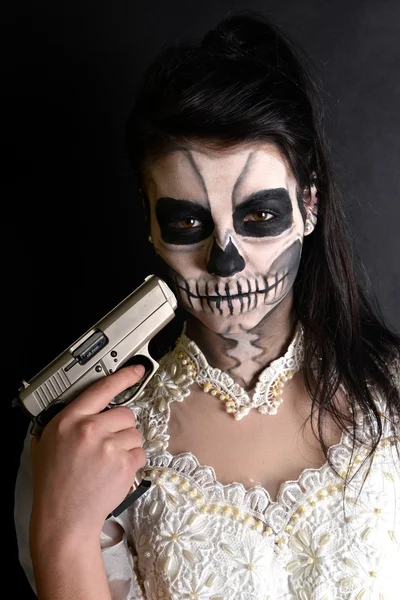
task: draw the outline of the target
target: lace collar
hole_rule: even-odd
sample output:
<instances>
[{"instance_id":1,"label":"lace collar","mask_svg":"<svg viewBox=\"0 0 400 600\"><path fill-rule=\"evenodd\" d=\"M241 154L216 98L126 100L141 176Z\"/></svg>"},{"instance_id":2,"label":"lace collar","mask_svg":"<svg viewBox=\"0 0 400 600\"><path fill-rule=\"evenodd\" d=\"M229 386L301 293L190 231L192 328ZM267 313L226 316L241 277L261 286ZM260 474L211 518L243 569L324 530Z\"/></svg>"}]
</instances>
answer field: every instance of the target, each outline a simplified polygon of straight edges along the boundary
<instances>
[{"instance_id":1,"label":"lace collar","mask_svg":"<svg viewBox=\"0 0 400 600\"><path fill-rule=\"evenodd\" d=\"M217 397L224 403L226 411L234 416L238 420L242 419L253 408L264 414L275 415L282 401L284 386L302 366L304 351L304 341L303 327L298 322L294 335L285 354L271 362L260 374L254 391L251 397L228 373L209 365L202 351L186 334L186 325L178 339L173 354L180 363L181 376L179 383L192 381L201 386L203 391Z\"/></svg>"}]
</instances>

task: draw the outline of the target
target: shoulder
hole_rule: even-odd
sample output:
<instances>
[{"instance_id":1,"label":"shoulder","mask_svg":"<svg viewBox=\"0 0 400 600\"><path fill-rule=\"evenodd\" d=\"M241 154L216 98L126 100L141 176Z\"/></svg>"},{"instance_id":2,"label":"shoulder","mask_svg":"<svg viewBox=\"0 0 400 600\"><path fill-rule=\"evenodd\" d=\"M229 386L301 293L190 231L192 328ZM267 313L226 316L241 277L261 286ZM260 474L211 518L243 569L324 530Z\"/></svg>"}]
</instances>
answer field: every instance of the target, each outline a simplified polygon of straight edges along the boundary
<instances>
[{"instance_id":1,"label":"shoulder","mask_svg":"<svg viewBox=\"0 0 400 600\"><path fill-rule=\"evenodd\" d=\"M390 359L384 361L385 368L381 367L382 373L386 380L385 389L372 378L368 380L368 386L372 399L379 414L382 430L382 439L395 436L398 440L400 436L400 347L392 355ZM365 411L369 413L368 423L363 422L363 427L370 428L373 421L375 420L373 427L374 433L378 424L372 412L372 405Z\"/></svg>"}]
</instances>

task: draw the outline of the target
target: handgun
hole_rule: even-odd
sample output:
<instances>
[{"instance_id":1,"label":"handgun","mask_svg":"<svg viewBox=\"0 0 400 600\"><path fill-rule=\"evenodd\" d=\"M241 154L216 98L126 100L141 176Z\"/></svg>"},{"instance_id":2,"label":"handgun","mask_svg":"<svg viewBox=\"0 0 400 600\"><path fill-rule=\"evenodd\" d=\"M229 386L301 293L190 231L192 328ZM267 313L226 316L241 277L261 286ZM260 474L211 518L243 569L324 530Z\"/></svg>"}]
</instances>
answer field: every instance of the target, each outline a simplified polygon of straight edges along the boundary
<instances>
[{"instance_id":1,"label":"handgun","mask_svg":"<svg viewBox=\"0 0 400 600\"><path fill-rule=\"evenodd\" d=\"M134 364L142 364L145 368L145 373L138 383L112 399L106 409L124 405L134 401L142 392L160 365L150 354L148 346L153 337L174 318L177 302L175 295L164 281L155 275L149 275L144 282L99 321L29 381L22 381L16 400L32 421L31 434L39 433L48 422L66 405L97 380L114 372L123 365ZM150 486L150 482L140 479L137 474L134 484L125 499L109 516L117 516Z\"/></svg>"}]
</instances>

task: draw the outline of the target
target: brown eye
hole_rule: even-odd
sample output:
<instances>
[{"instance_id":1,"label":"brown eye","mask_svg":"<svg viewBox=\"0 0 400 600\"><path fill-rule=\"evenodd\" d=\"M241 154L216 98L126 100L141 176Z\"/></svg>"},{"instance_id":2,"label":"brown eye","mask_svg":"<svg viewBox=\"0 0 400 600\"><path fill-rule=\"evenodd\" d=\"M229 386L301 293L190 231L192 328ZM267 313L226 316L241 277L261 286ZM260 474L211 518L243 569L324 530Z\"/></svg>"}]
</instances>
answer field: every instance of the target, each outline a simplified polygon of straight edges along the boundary
<instances>
[{"instance_id":1,"label":"brown eye","mask_svg":"<svg viewBox=\"0 0 400 600\"><path fill-rule=\"evenodd\" d=\"M264 211L258 211L252 214L252 215L256 221L263 221L267 220L268 215L269 214Z\"/></svg>"},{"instance_id":2,"label":"brown eye","mask_svg":"<svg viewBox=\"0 0 400 600\"><path fill-rule=\"evenodd\" d=\"M192 218L184 218L179 221L179 225L181 228L188 229L192 228L197 227L200 225L200 221L196 219Z\"/></svg>"},{"instance_id":3,"label":"brown eye","mask_svg":"<svg viewBox=\"0 0 400 600\"><path fill-rule=\"evenodd\" d=\"M263 210L258 210L260 211L255 211L245 218L245 221L260 222L264 222L274 218L274 216L268 212Z\"/></svg>"}]
</instances>

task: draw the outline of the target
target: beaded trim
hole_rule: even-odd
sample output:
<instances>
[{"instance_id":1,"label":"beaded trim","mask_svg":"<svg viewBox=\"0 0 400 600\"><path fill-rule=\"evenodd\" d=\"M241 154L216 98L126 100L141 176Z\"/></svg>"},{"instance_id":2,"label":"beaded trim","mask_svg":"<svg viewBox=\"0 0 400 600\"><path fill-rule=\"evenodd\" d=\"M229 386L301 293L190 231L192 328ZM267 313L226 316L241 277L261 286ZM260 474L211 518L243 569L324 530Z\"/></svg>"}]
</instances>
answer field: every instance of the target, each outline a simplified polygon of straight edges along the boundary
<instances>
[{"instance_id":1,"label":"beaded trim","mask_svg":"<svg viewBox=\"0 0 400 600\"><path fill-rule=\"evenodd\" d=\"M290 380L303 364L304 346L304 338L302 325L298 324L295 335L284 356L272 361L270 365L265 368L260 375L253 394L251 398L241 386L237 383L227 373L209 365L204 355L196 344L186 336L185 329L177 341L174 353L183 366L187 369L187 375L195 381L205 392L217 397L224 403L226 412L233 415L235 419L239 420L249 413L252 408L256 408L262 414L276 415L279 405L283 402L283 391L286 382Z\"/></svg>"},{"instance_id":2,"label":"beaded trim","mask_svg":"<svg viewBox=\"0 0 400 600\"><path fill-rule=\"evenodd\" d=\"M196 506L197 510L203 514L208 513L235 520L267 537L272 535L276 537L274 544L282 545L287 542L287 534L291 534L296 523L303 518L321 502L325 501L331 496L344 490L343 482L324 481L320 483L320 487L312 492L302 494L302 502L298 504L292 514L285 519L285 523L277 532L270 526L268 518L265 522L260 514L256 515L248 510L243 506L240 510L237 506L227 502L222 498L218 502L210 501L194 481L189 481L186 475L169 468L153 467L141 470L141 476L151 481L156 485L162 486L168 484L174 487ZM156 513L158 501L156 500L150 505L149 514Z\"/></svg>"}]
</instances>

